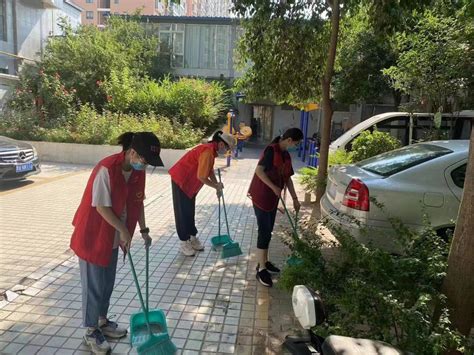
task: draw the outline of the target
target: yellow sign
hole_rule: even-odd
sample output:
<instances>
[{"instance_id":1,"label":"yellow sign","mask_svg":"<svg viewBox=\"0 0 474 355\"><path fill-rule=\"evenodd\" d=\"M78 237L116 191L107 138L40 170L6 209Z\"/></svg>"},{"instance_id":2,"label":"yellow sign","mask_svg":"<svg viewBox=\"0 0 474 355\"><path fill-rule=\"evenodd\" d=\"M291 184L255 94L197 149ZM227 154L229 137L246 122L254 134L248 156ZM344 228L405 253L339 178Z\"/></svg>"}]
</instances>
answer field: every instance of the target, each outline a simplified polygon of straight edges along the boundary
<instances>
[{"instance_id":1,"label":"yellow sign","mask_svg":"<svg viewBox=\"0 0 474 355\"><path fill-rule=\"evenodd\" d=\"M319 108L319 104L315 103L309 103L304 106L304 109L306 112L311 111L318 110Z\"/></svg>"}]
</instances>

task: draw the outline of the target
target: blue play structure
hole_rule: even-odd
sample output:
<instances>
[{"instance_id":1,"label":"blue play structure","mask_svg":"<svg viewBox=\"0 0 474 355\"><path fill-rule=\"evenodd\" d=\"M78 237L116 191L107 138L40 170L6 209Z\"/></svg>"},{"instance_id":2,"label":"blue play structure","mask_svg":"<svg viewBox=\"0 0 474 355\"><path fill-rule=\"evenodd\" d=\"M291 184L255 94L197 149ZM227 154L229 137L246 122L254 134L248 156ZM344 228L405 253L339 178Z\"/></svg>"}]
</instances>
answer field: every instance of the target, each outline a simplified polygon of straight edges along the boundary
<instances>
[{"instance_id":1,"label":"blue play structure","mask_svg":"<svg viewBox=\"0 0 474 355\"><path fill-rule=\"evenodd\" d=\"M318 160L319 155L318 148L316 144L315 140L308 138L308 130L309 126L310 112L303 110L302 109L300 117L300 128L303 133L303 139L302 143L298 146L298 157L301 157L303 162L307 162L308 166L317 167L319 158Z\"/></svg>"}]
</instances>

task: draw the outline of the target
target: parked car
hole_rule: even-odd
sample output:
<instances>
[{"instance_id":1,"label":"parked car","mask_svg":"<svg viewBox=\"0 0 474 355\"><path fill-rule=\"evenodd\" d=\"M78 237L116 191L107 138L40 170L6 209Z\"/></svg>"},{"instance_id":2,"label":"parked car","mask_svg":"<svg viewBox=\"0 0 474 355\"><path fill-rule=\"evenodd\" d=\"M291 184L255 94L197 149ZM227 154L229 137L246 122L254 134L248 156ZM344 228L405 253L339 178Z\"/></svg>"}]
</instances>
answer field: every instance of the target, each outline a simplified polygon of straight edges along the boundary
<instances>
[{"instance_id":1,"label":"parked car","mask_svg":"<svg viewBox=\"0 0 474 355\"><path fill-rule=\"evenodd\" d=\"M352 165L336 166L330 169L326 192L321 201L321 214L331 222L350 230L356 239L365 244L371 241L374 246L390 249L396 248L390 235L393 230L388 218L393 217L399 218L410 229L418 231L424 227L424 214L428 215L430 223L441 236L454 227L462 195L468 156L469 140L453 140L451 141L436 141L411 145L373 157ZM384 205L385 213L373 203L372 198ZM368 228L369 234L363 233L357 223Z\"/></svg>"},{"instance_id":2,"label":"parked car","mask_svg":"<svg viewBox=\"0 0 474 355\"><path fill-rule=\"evenodd\" d=\"M425 140L433 140L428 138L433 131L433 114L423 113L415 113L412 115L406 112L388 112L371 117L361 122L353 127L331 143L330 147L330 151L334 151L341 149L348 151L352 151L352 143L363 131L376 129L383 132L389 132L391 135L400 140L403 146ZM469 139L472 125L474 118L474 111L469 110L448 114L442 115L441 129L441 136L436 139L462 140Z\"/></svg>"},{"instance_id":3,"label":"parked car","mask_svg":"<svg viewBox=\"0 0 474 355\"><path fill-rule=\"evenodd\" d=\"M34 147L27 143L2 136L0 136L0 181L7 181L24 179L32 175L37 174L41 171L39 159L36 151Z\"/></svg>"}]
</instances>

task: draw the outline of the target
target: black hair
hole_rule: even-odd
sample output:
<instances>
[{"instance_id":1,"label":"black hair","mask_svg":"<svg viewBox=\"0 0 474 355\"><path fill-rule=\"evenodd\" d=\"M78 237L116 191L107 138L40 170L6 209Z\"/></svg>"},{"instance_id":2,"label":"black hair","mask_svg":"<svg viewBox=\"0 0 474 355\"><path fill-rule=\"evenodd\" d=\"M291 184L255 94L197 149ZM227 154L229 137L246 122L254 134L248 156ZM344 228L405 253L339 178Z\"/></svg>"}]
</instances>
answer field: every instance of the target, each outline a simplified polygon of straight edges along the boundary
<instances>
[{"instance_id":1,"label":"black hair","mask_svg":"<svg viewBox=\"0 0 474 355\"><path fill-rule=\"evenodd\" d=\"M217 142L217 143L221 142L225 144L226 148L229 148L229 146L221 137L221 136L223 133L223 131L219 130L213 134L213 135L209 143L213 142Z\"/></svg>"},{"instance_id":2,"label":"black hair","mask_svg":"<svg viewBox=\"0 0 474 355\"><path fill-rule=\"evenodd\" d=\"M123 151L126 151L131 148L131 146L133 139L134 133L132 132L125 132L118 137L117 141L119 145L123 145L122 146Z\"/></svg>"},{"instance_id":3,"label":"black hair","mask_svg":"<svg viewBox=\"0 0 474 355\"><path fill-rule=\"evenodd\" d=\"M299 141L303 139L303 132L298 128L291 128L287 130L286 130L284 134L282 136L278 136L273 139L271 143L273 144L278 143L282 140L284 140L290 138L294 141Z\"/></svg>"}]
</instances>

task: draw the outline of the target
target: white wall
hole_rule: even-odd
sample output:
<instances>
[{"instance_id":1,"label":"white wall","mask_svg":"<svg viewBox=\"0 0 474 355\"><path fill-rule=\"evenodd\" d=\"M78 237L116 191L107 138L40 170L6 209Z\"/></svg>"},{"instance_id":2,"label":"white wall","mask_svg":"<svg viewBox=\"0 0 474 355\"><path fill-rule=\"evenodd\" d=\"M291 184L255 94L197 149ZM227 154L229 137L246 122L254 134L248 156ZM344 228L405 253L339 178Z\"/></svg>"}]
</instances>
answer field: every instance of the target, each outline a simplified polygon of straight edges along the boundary
<instances>
[{"instance_id":1,"label":"white wall","mask_svg":"<svg viewBox=\"0 0 474 355\"><path fill-rule=\"evenodd\" d=\"M300 111L296 110L282 110L281 106L274 106L273 111L273 130L272 138L282 134L289 128L295 127L300 128Z\"/></svg>"},{"instance_id":2,"label":"white wall","mask_svg":"<svg viewBox=\"0 0 474 355\"><path fill-rule=\"evenodd\" d=\"M62 143L46 142L28 141L28 143L34 146L37 151L41 161L56 162L76 164L87 164L94 165L100 160L112 154L122 151L120 146L104 145L75 144L71 143ZM186 153L186 150L170 149L162 149L160 155L164 164L164 168L168 169Z\"/></svg>"}]
</instances>

